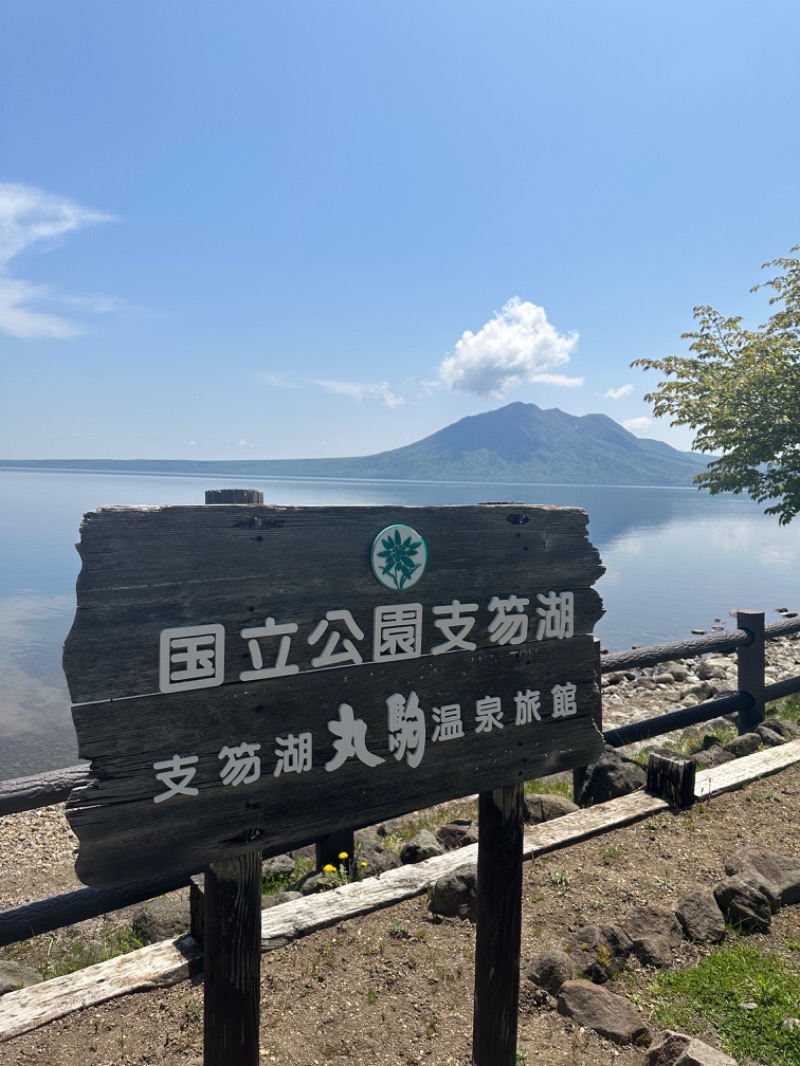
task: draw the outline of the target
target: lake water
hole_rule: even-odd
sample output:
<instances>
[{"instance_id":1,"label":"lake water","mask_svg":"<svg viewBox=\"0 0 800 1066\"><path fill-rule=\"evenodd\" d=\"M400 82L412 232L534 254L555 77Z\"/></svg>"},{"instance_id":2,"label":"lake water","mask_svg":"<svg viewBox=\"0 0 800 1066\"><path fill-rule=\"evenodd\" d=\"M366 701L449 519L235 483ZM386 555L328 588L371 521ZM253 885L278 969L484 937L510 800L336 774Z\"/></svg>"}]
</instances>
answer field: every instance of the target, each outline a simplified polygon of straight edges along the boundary
<instances>
[{"instance_id":1,"label":"lake water","mask_svg":"<svg viewBox=\"0 0 800 1066\"><path fill-rule=\"evenodd\" d=\"M589 513L589 537L598 548L607 571L597 586L607 611L595 632L610 651L686 637L693 628L709 629L717 618L731 626L731 608L764 609L769 621L777 620L776 607L800 610L800 520L785 528L745 497L711 496L693 489L502 484L233 479L0 471L0 668L3 684L0 700L0 779L71 764L77 759L68 695L61 667L61 648L75 612L75 582L80 564L75 548L83 513L107 505L203 504L205 488L250 487L262 490L267 503L299 505L451 505L503 500L582 507Z\"/></svg>"}]
</instances>

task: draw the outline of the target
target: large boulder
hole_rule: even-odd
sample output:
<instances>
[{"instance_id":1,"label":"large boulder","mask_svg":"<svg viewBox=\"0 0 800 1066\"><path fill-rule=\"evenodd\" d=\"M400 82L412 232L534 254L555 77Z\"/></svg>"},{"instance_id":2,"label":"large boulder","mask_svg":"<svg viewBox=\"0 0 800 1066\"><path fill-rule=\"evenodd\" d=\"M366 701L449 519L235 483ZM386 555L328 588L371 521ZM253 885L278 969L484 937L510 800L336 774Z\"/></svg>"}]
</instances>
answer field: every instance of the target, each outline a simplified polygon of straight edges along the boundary
<instances>
[{"instance_id":1,"label":"large boulder","mask_svg":"<svg viewBox=\"0 0 800 1066\"><path fill-rule=\"evenodd\" d=\"M40 983L42 978L38 971L25 963L9 960L0 962L0 995L25 987Z\"/></svg>"},{"instance_id":2,"label":"large boulder","mask_svg":"<svg viewBox=\"0 0 800 1066\"><path fill-rule=\"evenodd\" d=\"M571 956L563 951L554 949L545 952L535 958L527 970L527 976L533 983L549 992L552 996L557 996L561 988L566 981L571 980L575 977L575 963Z\"/></svg>"},{"instance_id":3,"label":"large boulder","mask_svg":"<svg viewBox=\"0 0 800 1066\"><path fill-rule=\"evenodd\" d=\"M452 850L478 842L478 826L477 821L464 819L457 819L438 827L435 835L437 840L445 850Z\"/></svg>"},{"instance_id":4,"label":"large boulder","mask_svg":"<svg viewBox=\"0 0 800 1066\"><path fill-rule=\"evenodd\" d=\"M189 903L184 900L172 898L151 899L142 905L134 912L132 920L132 934L135 940L144 945L175 939L187 932L190 926Z\"/></svg>"},{"instance_id":5,"label":"large boulder","mask_svg":"<svg viewBox=\"0 0 800 1066\"><path fill-rule=\"evenodd\" d=\"M418 832L414 837L403 846L400 855L401 864L415 864L443 854L445 849L431 831L424 829Z\"/></svg>"},{"instance_id":6,"label":"large boulder","mask_svg":"<svg viewBox=\"0 0 800 1066\"><path fill-rule=\"evenodd\" d=\"M597 763L589 768L587 779L579 797L580 806L585 807L637 791L646 785L646 771L632 760L622 757L615 749L607 748Z\"/></svg>"},{"instance_id":7,"label":"large boulder","mask_svg":"<svg viewBox=\"0 0 800 1066\"><path fill-rule=\"evenodd\" d=\"M727 922L745 932L765 932L770 928L772 913L770 902L766 895L750 882L741 877L731 876L715 886L714 895L718 905Z\"/></svg>"},{"instance_id":8,"label":"large boulder","mask_svg":"<svg viewBox=\"0 0 800 1066\"><path fill-rule=\"evenodd\" d=\"M750 732L738 736L727 742L723 745L723 749L729 752L737 758L752 754L760 750L762 741L760 736L756 733Z\"/></svg>"},{"instance_id":9,"label":"large boulder","mask_svg":"<svg viewBox=\"0 0 800 1066\"><path fill-rule=\"evenodd\" d=\"M537 824L549 821L580 809L578 805L560 794L533 794L525 796L525 822Z\"/></svg>"},{"instance_id":10,"label":"large boulder","mask_svg":"<svg viewBox=\"0 0 800 1066\"><path fill-rule=\"evenodd\" d=\"M359 840L356 849L356 860L358 864L361 876L365 877L377 875L400 866L400 860L396 854L388 849L376 839L366 838ZM367 866L361 866L364 862Z\"/></svg>"},{"instance_id":11,"label":"large boulder","mask_svg":"<svg viewBox=\"0 0 800 1066\"><path fill-rule=\"evenodd\" d=\"M711 1046L694 1037L675 1061L675 1066L738 1066L737 1061L718 1049Z\"/></svg>"},{"instance_id":12,"label":"large boulder","mask_svg":"<svg viewBox=\"0 0 800 1066\"><path fill-rule=\"evenodd\" d=\"M762 847L754 846L746 846L739 849L729 857L725 864L726 874L740 877L757 887L768 899L773 910L781 906L794 904L800 902L800 859L778 853Z\"/></svg>"},{"instance_id":13,"label":"large boulder","mask_svg":"<svg viewBox=\"0 0 800 1066\"><path fill-rule=\"evenodd\" d=\"M725 939L726 929L724 919L713 893L709 890L701 890L679 900L675 913L687 939L699 944L718 943Z\"/></svg>"},{"instance_id":14,"label":"large boulder","mask_svg":"<svg viewBox=\"0 0 800 1066\"><path fill-rule=\"evenodd\" d=\"M433 885L429 908L434 915L456 917L475 921L477 914L477 864L468 864L458 868L454 871L439 878Z\"/></svg>"},{"instance_id":15,"label":"large boulder","mask_svg":"<svg viewBox=\"0 0 800 1066\"><path fill-rule=\"evenodd\" d=\"M582 973L594 983L604 983L620 972L624 967L632 948L631 940L619 925L588 925L578 930L570 940L564 944L564 949L573 960L576 972Z\"/></svg>"},{"instance_id":16,"label":"large boulder","mask_svg":"<svg viewBox=\"0 0 800 1066\"><path fill-rule=\"evenodd\" d=\"M631 941L631 953L643 965L658 968L666 968L672 965L675 951L683 940L681 927L673 912L669 908L656 904L638 906L619 924Z\"/></svg>"},{"instance_id":17,"label":"large boulder","mask_svg":"<svg viewBox=\"0 0 800 1066\"><path fill-rule=\"evenodd\" d=\"M633 1044L646 1047L651 1043L652 1035L642 1016L630 1001L590 982L581 980L566 981L560 991L557 1002L559 1012L584 1027L593 1029L605 1038L622 1045Z\"/></svg>"}]
</instances>

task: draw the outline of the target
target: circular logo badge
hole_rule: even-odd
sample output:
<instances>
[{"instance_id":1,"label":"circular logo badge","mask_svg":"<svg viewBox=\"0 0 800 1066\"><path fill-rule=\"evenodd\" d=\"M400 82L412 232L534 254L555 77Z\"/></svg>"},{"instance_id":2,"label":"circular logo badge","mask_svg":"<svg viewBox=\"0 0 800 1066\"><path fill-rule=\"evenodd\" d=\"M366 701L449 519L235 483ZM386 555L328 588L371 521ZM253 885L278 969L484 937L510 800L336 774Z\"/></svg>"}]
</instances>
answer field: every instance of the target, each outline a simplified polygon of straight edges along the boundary
<instances>
[{"instance_id":1,"label":"circular logo badge","mask_svg":"<svg viewBox=\"0 0 800 1066\"><path fill-rule=\"evenodd\" d=\"M405 591L416 584L424 572L427 562L427 547L422 537L412 528L406 525L397 524L385 528L374 540L370 557L371 567L376 578L384 587L397 591Z\"/></svg>"}]
</instances>

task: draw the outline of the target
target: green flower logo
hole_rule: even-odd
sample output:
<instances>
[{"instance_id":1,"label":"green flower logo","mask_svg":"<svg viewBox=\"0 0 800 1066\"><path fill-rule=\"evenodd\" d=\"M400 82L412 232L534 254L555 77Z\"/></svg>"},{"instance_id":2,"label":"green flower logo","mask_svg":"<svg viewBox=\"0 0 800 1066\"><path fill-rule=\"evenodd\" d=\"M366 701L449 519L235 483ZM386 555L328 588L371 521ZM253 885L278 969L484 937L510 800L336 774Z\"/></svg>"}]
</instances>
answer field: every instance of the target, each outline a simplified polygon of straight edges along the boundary
<instances>
[{"instance_id":1,"label":"green flower logo","mask_svg":"<svg viewBox=\"0 0 800 1066\"><path fill-rule=\"evenodd\" d=\"M400 591L410 588L420 579L427 563L427 548L423 539L415 530L408 526L398 524L385 528L374 540L371 553L371 563L373 572L377 580L387 588Z\"/></svg>"}]
</instances>

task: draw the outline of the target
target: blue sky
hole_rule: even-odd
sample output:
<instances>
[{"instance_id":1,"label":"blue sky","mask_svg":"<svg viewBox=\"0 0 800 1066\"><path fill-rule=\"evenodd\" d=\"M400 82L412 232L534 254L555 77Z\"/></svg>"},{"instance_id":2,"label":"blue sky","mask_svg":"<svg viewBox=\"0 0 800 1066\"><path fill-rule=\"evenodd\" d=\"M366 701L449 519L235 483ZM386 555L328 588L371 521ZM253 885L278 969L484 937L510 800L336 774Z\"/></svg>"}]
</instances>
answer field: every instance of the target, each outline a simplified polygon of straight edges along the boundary
<instances>
[{"instance_id":1,"label":"blue sky","mask_svg":"<svg viewBox=\"0 0 800 1066\"><path fill-rule=\"evenodd\" d=\"M642 396L658 379L628 366L633 358L681 352L694 305L707 303L758 324L766 317L766 296L747 291L766 276L759 267L799 241L800 129L795 93L800 13L796 0L656 3L639 0L407 0L403 3L144 0L126 4L97 0L28 0L5 8L0 29L0 457L267 458L366 454L412 442L458 419L517 399L580 414L601 410L641 434L688 448L691 436L654 420Z\"/></svg>"}]
</instances>

